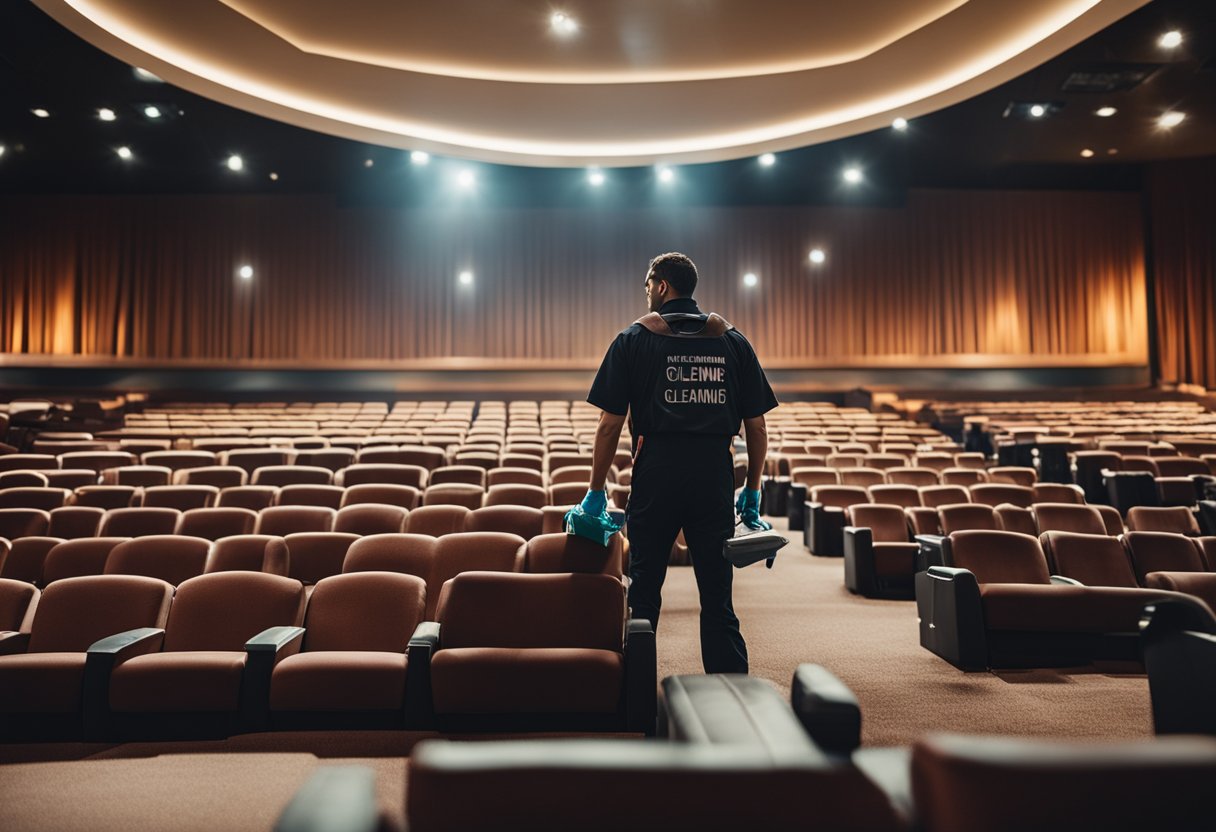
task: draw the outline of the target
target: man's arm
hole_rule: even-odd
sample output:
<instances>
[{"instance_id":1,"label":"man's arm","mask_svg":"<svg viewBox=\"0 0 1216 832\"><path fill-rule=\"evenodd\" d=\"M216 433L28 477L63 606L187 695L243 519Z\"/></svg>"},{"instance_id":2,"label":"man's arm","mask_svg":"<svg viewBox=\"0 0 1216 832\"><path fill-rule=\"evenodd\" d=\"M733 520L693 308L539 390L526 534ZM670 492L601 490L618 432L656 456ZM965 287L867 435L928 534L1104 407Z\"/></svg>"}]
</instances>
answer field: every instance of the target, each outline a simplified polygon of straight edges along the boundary
<instances>
[{"instance_id":1,"label":"man's arm","mask_svg":"<svg viewBox=\"0 0 1216 832\"><path fill-rule=\"evenodd\" d=\"M761 477L767 453L767 433L765 416L761 415L756 417L744 419L743 426L748 457L748 468L746 488L757 491L760 487Z\"/></svg>"},{"instance_id":2,"label":"man's arm","mask_svg":"<svg viewBox=\"0 0 1216 832\"><path fill-rule=\"evenodd\" d=\"M602 410L596 432L593 451L593 462L589 490L594 491L601 491L605 489L607 475L617 450L620 436L626 417Z\"/></svg>"}]
</instances>

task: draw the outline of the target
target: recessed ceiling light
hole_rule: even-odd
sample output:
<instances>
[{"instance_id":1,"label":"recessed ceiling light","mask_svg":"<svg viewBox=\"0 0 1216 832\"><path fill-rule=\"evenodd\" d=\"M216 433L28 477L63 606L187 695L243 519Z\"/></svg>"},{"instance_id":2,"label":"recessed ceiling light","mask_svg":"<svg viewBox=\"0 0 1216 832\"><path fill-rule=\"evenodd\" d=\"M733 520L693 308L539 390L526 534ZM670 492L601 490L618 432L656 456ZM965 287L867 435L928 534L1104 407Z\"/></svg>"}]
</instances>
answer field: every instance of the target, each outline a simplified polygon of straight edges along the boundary
<instances>
[{"instance_id":1,"label":"recessed ceiling light","mask_svg":"<svg viewBox=\"0 0 1216 832\"><path fill-rule=\"evenodd\" d=\"M1034 104L1029 109L1029 114L1035 118L1042 118L1046 113L1046 107L1041 104Z\"/></svg>"},{"instance_id":2,"label":"recessed ceiling light","mask_svg":"<svg viewBox=\"0 0 1216 832\"><path fill-rule=\"evenodd\" d=\"M593 170L588 173L588 182L593 186L598 187L603 185L606 180L605 174L598 170Z\"/></svg>"},{"instance_id":3,"label":"recessed ceiling light","mask_svg":"<svg viewBox=\"0 0 1216 832\"><path fill-rule=\"evenodd\" d=\"M821 249L816 248L811 250L809 254L809 261L815 264L821 264L825 262L826 258L825 252Z\"/></svg>"},{"instance_id":4,"label":"recessed ceiling light","mask_svg":"<svg viewBox=\"0 0 1216 832\"><path fill-rule=\"evenodd\" d=\"M457 178L458 183L462 188L469 189L475 185L476 181L475 174L470 170L461 170Z\"/></svg>"},{"instance_id":5,"label":"recessed ceiling light","mask_svg":"<svg viewBox=\"0 0 1216 832\"><path fill-rule=\"evenodd\" d=\"M743 285L749 288L754 288L758 283L758 278L756 274L752 273L747 273L743 275Z\"/></svg>"},{"instance_id":6,"label":"recessed ceiling light","mask_svg":"<svg viewBox=\"0 0 1216 832\"><path fill-rule=\"evenodd\" d=\"M458 279L459 283L463 286L471 286L474 281L474 276L472 272L467 270L459 272Z\"/></svg>"},{"instance_id":7,"label":"recessed ceiling light","mask_svg":"<svg viewBox=\"0 0 1216 832\"><path fill-rule=\"evenodd\" d=\"M862 172L859 168L853 167L849 167L844 170L842 174L844 181L850 184L857 184L861 182L863 178Z\"/></svg>"},{"instance_id":8,"label":"recessed ceiling light","mask_svg":"<svg viewBox=\"0 0 1216 832\"><path fill-rule=\"evenodd\" d=\"M131 160L133 157L133 152L128 146L122 146L116 149L116 152L120 159L127 161Z\"/></svg>"},{"instance_id":9,"label":"recessed ceiling light","mask_svg":"<svg viewBox=\"0 0 1216 832\"><path fill-rule=\"evenodd\" d=\"M97 116L101 121L112 122L116 120L116 114L114 110L109 108L100 108L97 112Z\"/></svg>"},{"instance_id":10,"label":"recessed ceiling light","mask_svg":"<svg viewBox=\"0 0 1216 832\"><path fill-rule=\"evenodd\" d=\"M578 30L579 26L578 22L566 13L558 11L551 14L550 19L551 28L558 34L566 36L574 34Z\"/></svg>"},{"instance_id":11,"label":"recessed ceiling light","mask_svg":"<svg viewBox=\"0 0 1216 832\"><path fill-rule=\"evenodd\" d=\"M4 156L6 152L6 146L2 144L0 144L0 157Z\"/></svg>"},{"instance_id":12,"label":"recessed ceiling light","mask_svg":"<svg viewBox=\"0 0 1216 832\"><path fill-rule=\"evenodd\" d=\"M243 160L241 156L233 154L226 159L226 165L230 171L238 172L243 170L244 166Z\"/></svg>"},{"instance_id":13,"label":"recessed ceiling light","mask_svg":"<svg viewBox=\"0 0 1216 832\"><path fill-rule=\"evenodd\" d=\"M896 131L905 131L908 126L908 122L905 118L900 117L893 119L892 126Z\"/></svg>"},{"instance_id":14,"label":"recessed ceiling light","mask_svg":"<svg viewBox=\"0 0 1216 832\"><path fill-rule=\"evenodd\" d=\"M253 266L249 265L241 265L238 270L238 276L243 279L248 280L252 278L254 274Z\"/></svg>"},{"instance_id":15,"label":"recessed ceiling light","mask_svg":"<svg viewBox=\"0 0 1216 832\"><path fill-rule=\"evenodd\" d=\"M1093 150L1089 148L1085 148L1080 151L1080 155L1084 158L1092 158L1095 154Z\"/></svg>"},{"instance_id":16,"label":"recessed ceiling light","mask_svg":"<svg viewBox=\"0 0 1216 832\"><path fill-rule=\"evenodd\" d=\"M775 164L776 158L775 154L771 153L765 153L758 157L759 164L764 167L770 167Z\"/></svg>"},{"instance_id":17,"label":"recessed ceiling light","mask_svg":"<svg viewBox=\"0 0 1216 832\"><path fill-rule=\"evenodd\" d=\"M1172 128L1182 123L1186 117L1185 113L1178 111L1167 111L1158 118L1158 125L1163 128Z\"/></svg>"},{"instance_id":18,"label":"recessed ceiling light","mask_svg":"<svg viewBox=\"0 0 1216 832\"><path fill-rule=\"evenodd\" d=\"M1119 151L1118 150L1117 148L1108 148L1107 153L1107 155L1117 155Z\"/></svg>"},{"instance_id":19,"label":"recessed ceiling light","mask_svg":"<svg viewBox=\"0 0 1216 832\"><path fill-rule=\"evenodd\" d=\"M157 119L161 117L162 113L158 107L154 105L147 105L143 111L146 117L150 119Z\"/></svg>"},{"instance_id":20,"label":"recessed ceiling light","mask_svg":"<svg viewBox=\"0 0 1216 832\"><path fill-rule=\"evenodd\" d=\"M374 160L369 158L364 161L364 168L372 168L374 165Z\"/></svg>"},{"instance_id":21,"label":"recessed ceiling light","mask_svg":"<svg viewBox=\"0 0 1216 832\"><path fill-rule=\"evenodd\" d=\"M657 174L659 181L665 183L670 183L674 181L675 175L674 171L670 167L664 166L660 166L658 169Z\"/></svg>"},{"instance_id":22,"label":"recessed ceiling light","mask_svg":"<svg viewBox=\"0 0 1216 832\"><path fill-rule=\"evenodd\" d=\"M411 152L410 157L411 163L417 165L427 165L430 160L430 154L424 151L416 150Z\"/></svg>"},{"instance_id":23,"label":"recessed ceiling light","mask_svg":"<svg viewBox=\"0 0 1216 832\"><path fill-rule=\"evenodd\" d=\"M1173 30L1165 33L1159 38L1158 43L1162 48L1172 49L1177 47L1182 44L1183 37L1181 31Z\"/></svg>"},{"instance_id":24,"label":"recessed ceiling light","mask_svg":"<svg viewBox=\"0 0 1216 832\"><path fill-rule=\"evenodd\" d=\"M163 83L163 79L151 72L140 67L133 67L133 73L137 79L147 82L156 83Z\"/></svg>"},{"instance_id":25,"label":"recessed ceiling light","mask_svg":"<svg viewBox=\"0 0 1216 832\"><path fill-rule=\"evenodd\" d=\"M1105 106L1095 110L1095 115L1105 118L1111 117L1117 113L1117 109L1112 106Z\"/></svg>"},{"instance_id":26,"label":"recessed ceiling light","mask_svg":"<svg viewBox=\"0 0 1216 832\"><path fill-rule=\"evenodd\" d=\"M269 173L269 179L272 181L278 181L279 177L278 173L273 171Z\"/></svg>"},{"instance_id":27,"label":"recessed ceiling light","mask_svg":"<svg viewBox=\"0 0 1216 832\"><path fill-rule=\"evenodd\" d=\"M50 118L50 112L43 108L35 108L30 111L33 115L39 118Z\"/></svg>"}]
</instances>

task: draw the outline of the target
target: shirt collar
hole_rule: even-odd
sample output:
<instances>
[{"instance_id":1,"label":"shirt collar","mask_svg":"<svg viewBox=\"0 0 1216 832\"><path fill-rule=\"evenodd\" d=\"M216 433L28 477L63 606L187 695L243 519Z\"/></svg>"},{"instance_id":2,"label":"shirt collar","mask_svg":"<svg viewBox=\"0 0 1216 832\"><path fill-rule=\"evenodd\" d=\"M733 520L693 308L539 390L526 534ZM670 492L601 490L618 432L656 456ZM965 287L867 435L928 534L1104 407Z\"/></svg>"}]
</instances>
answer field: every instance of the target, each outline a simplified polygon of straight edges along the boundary
<instances>
[{"instance_id":1,"label":"shirt collar","mask_svg":"<svg viewBox=\"0 0 1216 832\"><path fill-rule=\"evenodd\" d=\"M694 299L690 297L673 298L665 302L661 307L659 311L660 314L675 314L679 313L692 314L703 314Z\"/></svg>"}]
</instances>

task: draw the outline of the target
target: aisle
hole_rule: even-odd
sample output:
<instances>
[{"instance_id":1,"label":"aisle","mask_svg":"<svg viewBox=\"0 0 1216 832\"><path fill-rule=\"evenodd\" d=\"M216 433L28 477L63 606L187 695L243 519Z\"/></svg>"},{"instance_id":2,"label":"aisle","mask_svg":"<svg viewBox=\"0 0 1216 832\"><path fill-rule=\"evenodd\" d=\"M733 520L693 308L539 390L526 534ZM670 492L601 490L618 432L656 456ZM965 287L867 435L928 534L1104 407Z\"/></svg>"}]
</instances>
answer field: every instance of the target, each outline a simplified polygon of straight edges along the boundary
<instances>
[{"instance_id":1,"label":"aisle","mask_svg":"<svg viewBox=\"0 0 1216 832\"><path fill-rule=\"evenodd\" d=\"M1095 672L1022 671L993 673L962 673L919 646L914 601L874 601L851 595L844 589L842 560L811 557L801 545L800 533L793 542L781 552L772 571L758 564L736 572L735 601L749 647L752 673L775 682L786 695L796 664L811 661L826 665L856 691L863 709L863 739L868 745L904 744L931 729L1033 736L1135 738L1153 735L1146 677ZM664 592L664 607L658 636L659 676L700 672L696 587L691 567L671 567Z\"/></svg>"}]
</instances>

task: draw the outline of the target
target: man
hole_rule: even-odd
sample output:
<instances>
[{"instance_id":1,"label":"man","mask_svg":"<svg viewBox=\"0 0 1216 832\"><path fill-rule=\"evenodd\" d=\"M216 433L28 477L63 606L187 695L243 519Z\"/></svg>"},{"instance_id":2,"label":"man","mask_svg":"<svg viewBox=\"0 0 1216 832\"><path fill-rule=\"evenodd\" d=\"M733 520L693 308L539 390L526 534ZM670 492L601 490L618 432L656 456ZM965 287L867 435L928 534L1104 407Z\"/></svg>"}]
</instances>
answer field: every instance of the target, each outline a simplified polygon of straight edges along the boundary
<instances>
[{"instance_id":1,"label":"man","mask_svg":"<svg viewBox=\"0 0 1216 832\"><path fill-rule=\"evenodd\" d=\"M606 502L605 481L628 412L634 444L634 463L627 521L631 554L629 600L633 617L646 618L657 627L669 554L680 529L684 530L700 594L700 634L705 672L748 672L747 650L732 603L732 566L723 556L723 543L734 534L736 507L749 528L771 528L759 518L759 484L767 448L764 414L778 404L748 340L719 316L703 314L692 296L698 281L697 268L685 254L667 253L652 260L644 282L649 314L620 333L608 350L586 400L603 410L596 434L590 488L581 506L586 515L601 516ZM743 423L749 460L747 481L736 505L732 506L734 487L733 441Z\"/></svg>"}]
</instances>

